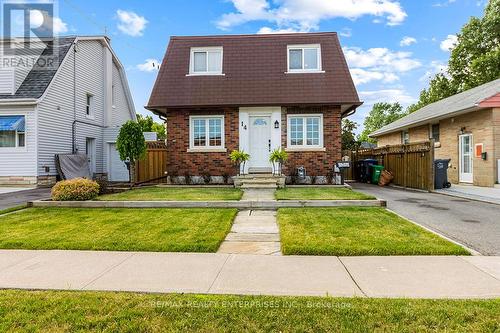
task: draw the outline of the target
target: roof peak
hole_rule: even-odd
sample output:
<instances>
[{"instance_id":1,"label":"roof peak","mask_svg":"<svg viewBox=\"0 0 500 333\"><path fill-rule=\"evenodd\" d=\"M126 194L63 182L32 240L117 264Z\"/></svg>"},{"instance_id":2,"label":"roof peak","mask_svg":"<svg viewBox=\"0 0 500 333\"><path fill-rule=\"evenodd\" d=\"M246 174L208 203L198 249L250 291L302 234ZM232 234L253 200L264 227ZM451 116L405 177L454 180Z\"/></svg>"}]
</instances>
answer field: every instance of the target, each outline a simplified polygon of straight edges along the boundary
<instances>
[{"instance_id":1,"label":"roof peak","mask_svg":"<svg viewBox=\"0 0 500 333\"><path fill-rule=\"evenodd\" d=\"M226 38L230 39L243 38L265 38L276 37L299 36L310 36L333 35L337 35L337 32L295 32L297 33L289 32L282 33L257 34L232 34L210 35L199 35L177 36L171 36L170 39L179 39L186 40L195 39Z\"/></svg>"}]
</instances>

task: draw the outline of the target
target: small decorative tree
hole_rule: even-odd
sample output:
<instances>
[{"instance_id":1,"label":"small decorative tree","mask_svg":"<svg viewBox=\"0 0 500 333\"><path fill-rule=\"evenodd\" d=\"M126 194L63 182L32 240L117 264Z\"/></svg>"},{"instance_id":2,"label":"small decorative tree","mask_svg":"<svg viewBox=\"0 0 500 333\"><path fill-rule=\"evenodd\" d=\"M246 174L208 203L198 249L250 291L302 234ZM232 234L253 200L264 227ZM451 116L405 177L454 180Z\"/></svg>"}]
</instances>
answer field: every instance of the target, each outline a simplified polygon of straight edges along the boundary
<instances>
[{"instance_id":1,"label":"small decorative tree","mask_svg":"<svg viewBox=\"0 0 500 333\"><path fill-rule=\"evenodd\" d=\"M282 170L283 164L287 161L288 157L288 155L286 151L280 148L272 151L270 155L269 161L272 163L273 167L273 174L281 176L282 174Z\"/></svg>"},{"instance_id":2,"label":"small decorative tree","mask_svg":"<svg viewBox=\"0 0 500 333\"><path fill-rule=\"evenodd\" d=\"M136 167L135 163L145 157L146 151L146 144L142 130L140 125L136 122L129 120L121 128L117 139L116 146L121 160L129 164L129 170L130 180L133 185L136 181L135 167Z\"/></svg>"},{"instance_id":3,"label":"small decorative tree","mask_svg":"<svg viewBox=\"0 0 500 333\"><path fill-rule=\"evenodd\" d=\"M244 173L245 167L246 162L250 159L250 155L247 153L243 151L237 150L233 150L230 154L230 158L234 165L235 164L238 168L238 175L240 175ZM243 173L242 171L243 168Z\"/></svg>"}]
</instances>

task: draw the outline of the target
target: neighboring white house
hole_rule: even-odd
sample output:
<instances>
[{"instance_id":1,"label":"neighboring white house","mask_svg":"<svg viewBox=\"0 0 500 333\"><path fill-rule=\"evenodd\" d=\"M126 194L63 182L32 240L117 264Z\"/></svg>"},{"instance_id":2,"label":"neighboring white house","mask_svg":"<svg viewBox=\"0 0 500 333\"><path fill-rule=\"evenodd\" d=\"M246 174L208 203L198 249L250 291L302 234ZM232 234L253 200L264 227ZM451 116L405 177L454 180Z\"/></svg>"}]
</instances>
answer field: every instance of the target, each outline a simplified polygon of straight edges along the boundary
<instances>
[{"instance_id":1,"label":"neighboring white house","mask_svg":"<svg viewBox=\"0 0 500 333\"><path fill-rule=\"evenodd\" d=\"M55 154L76 153L87 154L91 169L97 177L106 177L111 181L128 181L128 172L115 147L116 138L122 124L129 120L136 120L135 111L124 68L111 48L109 38L102 36L94 37L59 37L46 42L46 49L37 55L38 59L50 54L57 54L58 63L52 69L26 68L25 65L15 68L0 68L0 185L11 184L15 185L26 184L47 185L56 182Z\"/></svg>"}]
</instances>

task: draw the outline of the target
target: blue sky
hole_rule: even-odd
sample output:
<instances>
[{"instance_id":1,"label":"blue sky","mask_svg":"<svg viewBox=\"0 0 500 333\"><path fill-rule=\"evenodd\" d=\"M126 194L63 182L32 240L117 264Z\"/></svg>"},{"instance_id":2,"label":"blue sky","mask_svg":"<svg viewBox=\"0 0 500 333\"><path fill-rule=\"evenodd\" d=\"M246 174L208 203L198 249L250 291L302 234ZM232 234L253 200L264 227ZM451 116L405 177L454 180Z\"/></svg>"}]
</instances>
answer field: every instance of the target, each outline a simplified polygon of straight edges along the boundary
<instances>
[{"instance_id":1,"label":"blue sky","mask_svg":"<svg viewBox=\"0 0 500 333\"><path fill-rule=\"evenodd\" d=\"M60 34L94 35L107 33L112 40L112 45L127 70L130 85L138 113L149 114L143 107L147 101L157 73L148 62L148 58L162 61L170 35L234 34L285 31L338 31L360 96L366 104L351 118L360 124L373 103L379 101L400 101L404 106L416 100L421 89L426 87L430 75L444 69L449 55L447 48L453 44L453 37L468 20L470 16L482 16L486 0L408 0L404 1L382 0L168 0L164 1L88 0L59 0L58 5L58 17L55 22Z\"/></svg>"}]
</instances>

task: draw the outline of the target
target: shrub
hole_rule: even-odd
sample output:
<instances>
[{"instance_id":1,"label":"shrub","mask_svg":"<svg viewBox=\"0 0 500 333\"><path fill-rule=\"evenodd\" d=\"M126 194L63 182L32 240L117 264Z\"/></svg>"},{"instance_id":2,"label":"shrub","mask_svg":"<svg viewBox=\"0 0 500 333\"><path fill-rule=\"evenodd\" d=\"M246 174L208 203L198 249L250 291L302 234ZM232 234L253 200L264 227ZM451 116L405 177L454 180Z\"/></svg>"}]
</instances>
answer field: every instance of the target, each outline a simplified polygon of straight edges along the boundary
<instances>
[{"instance_id":1,"label":"shrub","mask_svg":"<svg viewBox=\"0 0 500 333\"><path fill-rule=\"evenodd\" d=\"M61 181L55 184L51 192L52 196L52 200L57 201L82 201L94 199L99 195L99 189L100 187L98 183L94 181L82 178L76 178L76 179Z\"/></svg>"}]
</instances>

